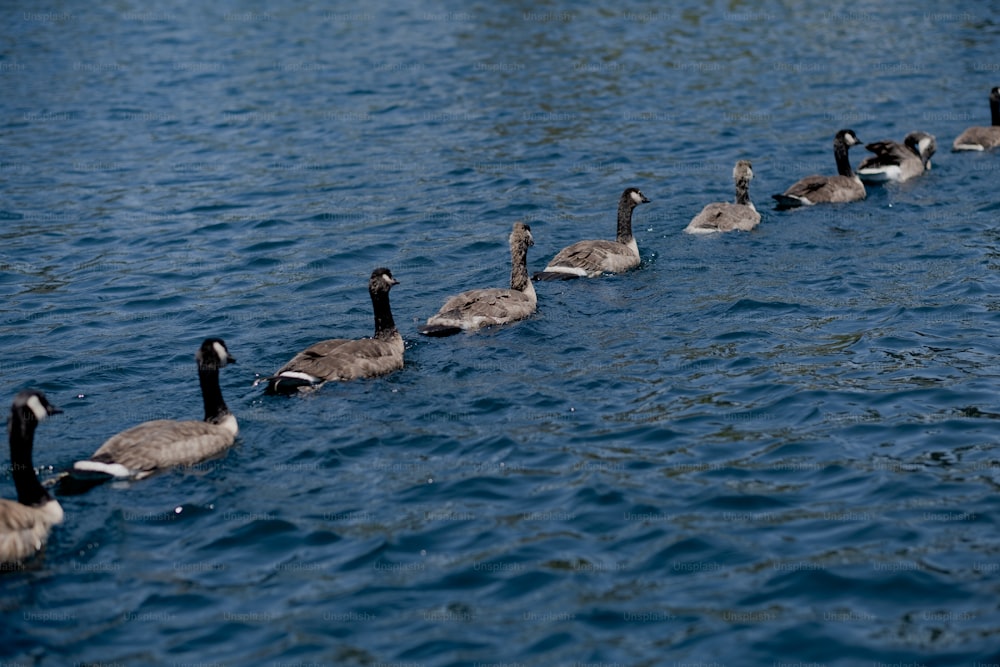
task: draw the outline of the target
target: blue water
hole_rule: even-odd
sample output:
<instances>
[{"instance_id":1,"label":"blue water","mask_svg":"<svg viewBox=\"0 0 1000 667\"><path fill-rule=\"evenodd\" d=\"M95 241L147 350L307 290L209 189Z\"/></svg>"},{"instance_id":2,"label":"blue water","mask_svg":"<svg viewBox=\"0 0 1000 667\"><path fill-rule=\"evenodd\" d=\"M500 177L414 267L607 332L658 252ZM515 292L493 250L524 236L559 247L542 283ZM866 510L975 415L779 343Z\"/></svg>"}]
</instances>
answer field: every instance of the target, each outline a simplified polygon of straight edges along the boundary
<instances>
[{"instance_id":1,"label":"blue water","mask_svg":"<svg viewBox=\"0 0 1000 667\"><path fill-rule=\"evenodd\" d=\"M185 470L60 498L66 514L40 560L0 578L3 664L238 665L960 665L1000 662L999 456L997 452L1000 207L997 154L951 154L950 142L965 126L989 123L988 90L998 84L1000 27L985 3L680 3L658 10L641 3L390 3L357 4L181 2L157 9L121 1L106 10L74 2L0 9L0 398L36 386L66 411L39 428L35 462L47 480L118 431L151 418L198 418L202 412L192 355L204 336L223 336L239 364L222 372L223 391L243 430L226 457ZM533 228L532 270L575 239L612 237L616 200L625 186L638 186L653 201L634 213L643 266L627 275L539 286L538 315L515 326L447 339L422 339L415 330L453 292L507 282L509 226L521 218ZM384 378L324 388L307 398L264 397L251 383L317 339L371 335L367 275L381 264L394 270L393 310L407 344L405 369ZM929 130L940 144L931 173L906 185L872 189L864 203L775 212L769 196L809 173L833 173L832 136L844 126L868 142ZM742 157L754 161L752 195L765 217L757 231L706 238L680 232L705 203L732 198L731 165ZM1 495L15 494L5 468Z\"/></svg>"}]
</instances>

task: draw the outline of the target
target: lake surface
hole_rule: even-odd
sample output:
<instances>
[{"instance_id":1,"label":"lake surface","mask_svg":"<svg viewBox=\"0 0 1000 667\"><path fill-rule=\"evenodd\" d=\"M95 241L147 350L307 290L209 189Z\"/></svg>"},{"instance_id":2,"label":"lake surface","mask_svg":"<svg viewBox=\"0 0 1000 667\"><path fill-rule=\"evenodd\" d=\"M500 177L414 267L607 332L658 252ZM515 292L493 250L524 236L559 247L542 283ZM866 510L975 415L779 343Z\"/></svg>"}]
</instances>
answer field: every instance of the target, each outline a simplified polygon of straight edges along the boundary
<instances>
[{"instance_id":1,"label":"lake surface","mask_svg":"<svg viewBox=\"0 0 1000 667\"><path fill-rule=\"evenodd\" d=\"M222 371L223 392L242 429L225 457L144 480L59 497L66 514L41 558L0 578L0 656L4 664L229 665L966 665L1000 662L1000 561L997 361L1000 300L1000 155L950 153L951 140L967 126L989 124L988 90L1000 83L1000 26L989 3L678 3L660 10L638 3L352 3L286 3L60 4L0 10L0 398L36 386L66 412L41 425L34 460L47 481L112 435L145 419L201 417L193 354L204 336L222 336L239 363ZM538 315L514 326L446 339L422 339L415 330L454 292L508 281L507 235L517 219L533 227L532 271L576 239L613 237L616 199L630 185L653 200L635 211L634 227L643 261L636 272L586 281L538 284ZM384 264L400 282L390 297L407 348L405 369L384 378L326 387L306 398L266 397L251 384L318 339L372 334L367 276ZM908 184L871 189L865 202L778 213L769 197L808 173L833 173L832 137L848 126L866 143L925 129L939 140L932 172ZM705 203L733 198L732 165L751 158L757 176L750 188L764 222L753 232L696 238L680 232ZM1 495L15 495L7 466Z\"/></svg>"}]
</instances>

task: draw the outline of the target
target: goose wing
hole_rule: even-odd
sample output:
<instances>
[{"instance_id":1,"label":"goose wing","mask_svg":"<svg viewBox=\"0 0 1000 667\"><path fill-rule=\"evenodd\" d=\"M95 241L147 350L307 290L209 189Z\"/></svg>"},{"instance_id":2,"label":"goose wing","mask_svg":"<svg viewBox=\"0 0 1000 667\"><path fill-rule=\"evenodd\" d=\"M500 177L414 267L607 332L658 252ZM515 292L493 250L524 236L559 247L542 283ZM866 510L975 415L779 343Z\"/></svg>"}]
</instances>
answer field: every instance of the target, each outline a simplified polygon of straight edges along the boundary
<instances>
[{"instance_id":1,"label":"goose wing","mask_svg":"<svg viewBox=\"0 0 1000 667\"><path fill-rule=\"evenodd\" d=\"M527 295L517 290L494 288L468 291L452 297L444 304L435 318L476 322L481 322L479 326L490 324L500 324L524 317L534 311L534 305Z\"/></svg>"},{"instance_id":2,"label":"goose wing","mask_svg":"<svg viewBox=\"0 0 1000 667\"><path fill-rule=\"evenodd\" d=\"M830 177L815 175L805 177L790 186L784 193L784 195L794 197L801 197L810 199L809 195L821 190L829 185Z\"/></svg>"},{"instance_id":3,"label":"goose wing","mask_svg":"<svg viewBox=\"0 0 1000 667\"><path fill-rule=\"evenodd\" d=\"M203 421L154 420L137 425L109 438L89 460L107 464L118 464L126 468L139 478L158 469L181 465L192 465L222 452L236 441L234 431L223 426Z\"/></svg>"},{"instance_id":4,"label":"goose wing","mask_svg":"<svg viewBox=\"0 0 1000 667\"><path fill-rule=\"evenodd\" d=\"M602 240L590 240L578 242L561 250L549 263L546 270L556 267L564 267L582 269L589 275L594 275L603 272L620 272L638 265L639 259L629 246L618 242Z\"/></svg>"},{"instance_id":5,"label":"goose wing","mask_svg":"<svg viewBox=\"0 0 1000 667\"><path fill-rule=\"evenodd\" d=\"M34 507L23 505L17 502L0 498L0 562L8 563L21 561L28 558L41 549L47 538L50 527L62 521L62 512L48 512L46 506Z\"/></svg>"},{"instance_id":6,"label":"goose wing","mask_svg":"<svg viewBox=\"0 0 1000 667\"><path fill-rule=\"evenodd\" d=\"M905 146L893 141L882 141L871 143L866 145L866 149L875 154L867 157L859 165L858 170L900 165L904 161L908 159L920 159L916 155Z\"/></svg>"},{"instance_id":7,"label":"goose wing","mask_svg":"<svg viewBox=\"0 0 1000 667\"><path fill-rule=\"evenodd\" d=\"M987 150L1000 146L1000 126L976 126L965 129L953 142L953 150Z\"/></svg>"},{"instance_id":8,"label":"goose wing","mask_svg":"<svg viewBox=\"0 0 1000 667\"><path fill-rule=\"evenodd\" d=\"M760 222L760 214L748 206L720 202L706 205L703 209L689 224L685 231L692 233L705 233L718 231L722 232L736 230L750 230Z\"/></svg>"},{"instance_id":9,"label":"goose wing","mask_svg":"<svg viewBox=\"0 0 1000 667\"><path fill-rule=\"evenodd\" d=\"M397 335L388 340L371 338L363 339L333 339L317 343L300 352L275 374L278 375L289 372L306 374L324 380L346 380L382 374L402 367L402 358L403 346L402 339Z\"/></svg>"}]
</instances>

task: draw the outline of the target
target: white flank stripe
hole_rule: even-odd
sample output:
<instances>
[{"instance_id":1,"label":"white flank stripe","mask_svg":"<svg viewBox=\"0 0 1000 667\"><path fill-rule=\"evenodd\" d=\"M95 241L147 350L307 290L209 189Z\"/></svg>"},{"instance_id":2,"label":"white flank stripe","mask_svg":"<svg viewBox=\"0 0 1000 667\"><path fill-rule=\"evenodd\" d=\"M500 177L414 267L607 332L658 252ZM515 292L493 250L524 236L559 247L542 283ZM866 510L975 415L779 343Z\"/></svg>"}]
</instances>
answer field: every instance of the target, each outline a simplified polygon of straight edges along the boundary
<instances>
[{"instance_id":1,"label":"white flank stripe","mask_svg":"<svg viewBox=\"0 0 1000 667\"><path fill-rule=\"evenodd\" d=\"M130 477L131 471L121 464L115 463L108 464L89 460L76 461L73 466L75 470L91 472L98 472L111 475L115 477Z\"/></svg>"},{"instance_id":2,"label":"white flank stripe","mask_svg":"<svg viewBox=\"0 0 1000 667\"><path fill-rule=\"evenodd\" d=\"M303 372L291 371L286 371L279 374L277 377L281 378L282 377L292 379L304 380L313 383L319 383L321 379Z\"/></svg>"},{"instance_id":3,"label":"white flank stripe","mask_svg":"<svg viewBox=\"0 0 1000 667\"><path fill-rule=\"evenodd\" d=\"M543 272L564 273L579 276L585 276L588 274L584 269L576 267L554 266L544 268Z\"/></svg>"}]
</instances>

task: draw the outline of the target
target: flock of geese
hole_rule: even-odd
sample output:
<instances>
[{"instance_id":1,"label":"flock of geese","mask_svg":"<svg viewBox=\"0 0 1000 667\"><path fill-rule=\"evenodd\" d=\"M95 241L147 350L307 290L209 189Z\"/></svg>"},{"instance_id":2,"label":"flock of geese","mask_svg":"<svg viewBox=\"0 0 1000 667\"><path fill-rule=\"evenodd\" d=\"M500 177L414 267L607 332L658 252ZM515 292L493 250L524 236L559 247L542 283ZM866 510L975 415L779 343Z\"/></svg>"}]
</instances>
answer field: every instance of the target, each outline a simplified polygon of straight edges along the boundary
<instances>
[{"instance_id":1,"label":"flock of geese","mask_svg":"<svg viewBox=\"0 0 1000 667\"><path fill-rule=\"evenodd\" d=\"M196 353L197 370L204 403L204 420L155 420L139 424L108 439L88 458L77 462L59 479L94 484L111 478L140 479L171 467L195 464L220 454L234 443L238 430L237 420L225 404L219 384L219 370L235 361L221 338L207 338ZM394 323L389 300L390 289L398 283L387 268L374 269L368 285L376 327L372 338L323 340L298 353L270 377L259 379L268 393L291 394L314 390L327 381L343 381L380 376L403 367L404 342ZM11 469L18 500L0 499L0 567L17 566L42 550L51 528L63 520L63 510L38 479L33 463L34 434L38 423L59 412L39 390L23 390L14 397L9 424ZM873 153L853 173L847 151L860 142L852 129L839 130L833 142L837 176L808 176L791 185L784 193L773 195L779 209L865 199L865 183L902 182L926 172L936 148L935 137L923 132L908 133L902 144L887 140L865 146ZM450 297L418 332L430 336L444 336L525 319L537 310L537 295L527 269L527 251L534 243L529 225L516 221L509 237L512 269L509 288L474 289ZM640 255L632 230L633 209L650 201L637 188L625 188L619 201L616 240L582 240L561 250L533 280L564 280L627 271L640 265ZM753 172L749 160L738 161L733 172L736 188L736 203L713 203L706 206L684 230L690 233L711 233L753 229L761 220L748 194ZM1000 86L989 93L993 126L968 128L953 142L953 151L986 150L1000 147Z\"/></svg>"}]
</instances>

